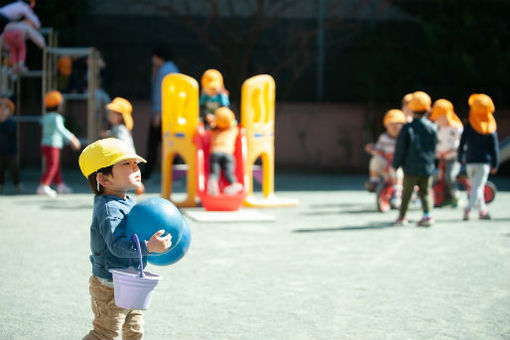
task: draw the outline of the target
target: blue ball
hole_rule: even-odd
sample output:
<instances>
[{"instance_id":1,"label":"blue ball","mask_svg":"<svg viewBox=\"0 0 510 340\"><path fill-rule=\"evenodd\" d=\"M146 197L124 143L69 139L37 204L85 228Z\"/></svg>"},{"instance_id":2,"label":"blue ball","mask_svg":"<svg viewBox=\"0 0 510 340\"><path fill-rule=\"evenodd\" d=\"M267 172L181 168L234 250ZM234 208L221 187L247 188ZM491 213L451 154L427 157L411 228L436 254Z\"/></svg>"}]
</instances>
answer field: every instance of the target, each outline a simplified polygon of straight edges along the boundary
<instances>
[{"instance_id":1,"label":"blue ball","mask_svg":"<svg viewBox=\"0 0 510 340\"><path fill-rule=\"evenodd\" d=\"M176 246L183 234L183 223L184 219L178 209L172 203L165 199L158 197L154 197L142 201L138 203L131 209L126 218L126 227L128 235L137 234L140 241L149 240L153 234L160 230L165 230L164 235L172 234L172 245L166 253Z\"/></svg>"},{"instance_id":2,"label":"blue ball","mask_svg":"<svg viewBox=\"0 0 510 340\"><path fill-rule=\"evenodd\" d=\"M160 255L154 254L147 257L148 262L152 264L161 266L168 265L172 264L180 260L187 252L190 246L191 236L190 229L185 219L183 219L183 231L181 239L176 243L175 247L168 252L164 253Z\"/></svg>"}]
</instances>

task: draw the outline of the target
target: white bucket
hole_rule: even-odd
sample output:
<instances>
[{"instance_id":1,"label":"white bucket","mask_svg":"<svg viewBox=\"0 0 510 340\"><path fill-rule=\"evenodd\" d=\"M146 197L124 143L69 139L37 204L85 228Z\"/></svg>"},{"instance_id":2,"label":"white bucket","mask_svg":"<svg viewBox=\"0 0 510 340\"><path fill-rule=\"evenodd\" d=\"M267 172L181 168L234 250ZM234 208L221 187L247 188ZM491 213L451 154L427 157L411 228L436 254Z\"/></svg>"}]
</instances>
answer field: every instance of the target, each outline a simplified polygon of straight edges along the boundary
<instances>
[{"instance_id":1,"label":"white bucket","mask_svg":"<svg viewBox=\"0 0 510 340\"><path fill-rule=\"evenodd\" d=\"M109 269L113 276L114 294L115 304L119 307L127 309L148 309L154 291L161 277L158 275L148 272L144 272L142 268L143 264L140 244L137 235L133 234L131 238L134 242L136 247L139 263L139 271L130 266L128 269Z\"/></svg>"},{"instance_id":2,"label":"white bucket","mask_svg":"<svg viewBox=\"0 0 510 340\"><path fill-rule=\"evenodd\" d=\"M119 307L127 309L148 309L154 291L161 277L158 275L148 272L144 272L144 277L140 277L140 273L132 267L128 269L111 269L110 271L113 277L114 292L115 304Z\"/></svg>"}]
</instances>

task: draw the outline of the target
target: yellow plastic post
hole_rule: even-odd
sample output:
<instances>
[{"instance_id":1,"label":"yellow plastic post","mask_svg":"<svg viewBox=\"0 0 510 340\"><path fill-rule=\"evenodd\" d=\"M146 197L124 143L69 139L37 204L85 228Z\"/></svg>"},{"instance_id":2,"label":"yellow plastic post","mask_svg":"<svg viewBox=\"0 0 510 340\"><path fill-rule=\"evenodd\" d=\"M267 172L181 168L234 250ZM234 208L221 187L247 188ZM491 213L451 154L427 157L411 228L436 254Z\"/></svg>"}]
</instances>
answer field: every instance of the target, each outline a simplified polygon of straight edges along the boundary
<instances>
[{"instance_id":1,"label":"yellow plastic post","mask_svg":"<svg viewBox=\"0 0 510 340\"><path fill-rule=\"evenodd\" d=\"M291 199L283 199L277 198L274 194L274 131L275 109L275 80L269 75L258 75L248 79L244 82L242 87L241 108L241 124L246 129L247 145L246 169L248 177L248 195L244 203L245 206L262 207L287 206L293 206L299 204L299 201ZM260 156L262 163L262 171L263 179L262 183L263 199L256 198L253 194L253 165Z\"/></svg>"},{"instance_id":2,"label":"yellow plastic post","mask_svg":"<svg viewBox=\"0 0 510 340\"><path fill-rule=\"evenodd\" d=\"M171 201L172 177L172 167L174 158L178 154L182 157L187 165L187 196L184 201L173 203L180 207L192 207L198 205L195 199L196 195L196 147L192 140L199 121L199 88L196 80L184 74L169 74L163 79L162 86L162 173L161 196Z\"/></svg>"}]
</instances>

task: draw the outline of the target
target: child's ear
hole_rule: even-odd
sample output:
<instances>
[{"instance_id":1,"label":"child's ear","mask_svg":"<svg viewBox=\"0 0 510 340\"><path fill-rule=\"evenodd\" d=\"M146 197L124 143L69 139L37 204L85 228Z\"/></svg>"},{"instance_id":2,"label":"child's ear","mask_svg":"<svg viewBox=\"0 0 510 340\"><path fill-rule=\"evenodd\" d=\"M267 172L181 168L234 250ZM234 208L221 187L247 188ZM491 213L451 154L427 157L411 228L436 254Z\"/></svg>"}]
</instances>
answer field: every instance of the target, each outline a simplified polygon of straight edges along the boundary
<instances>
[{"instance_id":1,"label":"child's ear","mask_svg":"<svg viewBox=\"0 0 510 340\"><path fill-rule=\"evenodd\" d=\"M106 187L109 185L110 181L108 177L109 176L104 174L100 172L98 174L97 172L96 178L97 184L98 182L101 186Z\"/></svg>"}]
</instances>

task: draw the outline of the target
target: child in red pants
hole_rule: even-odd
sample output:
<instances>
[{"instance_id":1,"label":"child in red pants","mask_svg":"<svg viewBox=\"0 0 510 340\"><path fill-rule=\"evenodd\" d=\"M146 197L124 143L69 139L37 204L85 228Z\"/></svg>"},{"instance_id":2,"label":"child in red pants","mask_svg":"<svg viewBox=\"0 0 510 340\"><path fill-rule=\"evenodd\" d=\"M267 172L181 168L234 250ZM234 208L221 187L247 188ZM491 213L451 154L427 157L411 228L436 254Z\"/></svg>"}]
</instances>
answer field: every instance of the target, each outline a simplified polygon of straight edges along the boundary
<instances>
[{"instance_id":1,"label":"child in red pants","mask_svg":"<svg viewBox=\"0 0 510 340\"><path fill-rule=\"evenodd\" d=\"M69 142L71 147L75 150L80 150L80 143L76 136L64 127L64 118L60 113L62 110L63 98L61 93L57 91L49 91L45 97L45 103L47 112L41 120L42 130L41 152L45 160L46 165L43 173L40 179L40 184L37 190L37 194L55 197L57 193L62 194L72 192L70 188L64 184L61 174L60 161L60 151L63 147L64 141ZM50 187L50 183L54 183L56 187L56 191Z\"/></svg>"}]
</instances>

